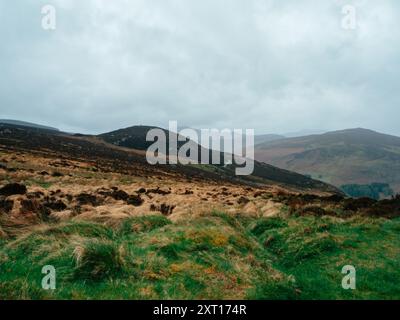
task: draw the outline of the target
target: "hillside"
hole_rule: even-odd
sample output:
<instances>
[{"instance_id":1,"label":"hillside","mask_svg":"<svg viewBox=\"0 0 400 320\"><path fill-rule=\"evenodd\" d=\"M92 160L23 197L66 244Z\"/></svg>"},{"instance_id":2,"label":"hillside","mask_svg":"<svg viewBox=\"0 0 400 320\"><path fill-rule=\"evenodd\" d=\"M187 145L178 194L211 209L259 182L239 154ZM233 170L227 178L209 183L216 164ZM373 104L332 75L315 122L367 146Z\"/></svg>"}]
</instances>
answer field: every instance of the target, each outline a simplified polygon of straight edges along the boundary
<instances>
[{"instance_id":1,"label":"hillside","mask_svg":"<svg viewBox=\"0 0 400 320\"><path fill-rule=\"evenodd\" d=\"M226 166L217 165L213 166L195 166L199 169L214 173L221 177L232 177L236 180L240 180L246 183L253 183L276 184L286 187L292 187L307 190L317 190L329 192L338 192L333 187L299 174L285 170L280 169L260 162L256 162L254 172L251 176L235 177L234 169L234 165ZM131 149L145 150L154 142L145 142L147 131L155 127L143 126L135 126L99 135L98 137L109 143ZM168 138L170 132L162 128ZM224 154L221 152L221 162L223 163ZM180 142L177 149L185 143L186 142ZM201 146L199 146L199 154L201 154ZM209 153L211 159L211 149Z\"/></svg>"},{"instance_id":2,"label":"hillside","mask_svg":"<svg viewBox=\"0 0 400 320\"><path fill-rule=\"evenodd\" d=\"M34 128L46 130L55 131L59 131L59 129L52 127L42 125L34 123L16 120L4 119L0 119L0 124L20 126Z\"/></svg>"},{"instance_id":3,"label":"hillside","mask_svg":"<svg viewBox=\"0 0 400 320\"><path fill-rule=\"evenodd\" d=\"M254 175L241 180L235 177L231 168L186 166L149 166L142 151L109 144L98 137L49 132L35 128L9 126L0 128L0 269L9 271L0 274L0 299L362 299L399 298L399 238L400 196L391 200L352 199L344 198L331 186L288 171L257 163ZM342 278L341 267L350 263L358 266L357 290L343 290L340 286ZM42 290L40 280L43 265L53 265L57 271L57 290Z\"/></svg>"},{"instance_id":4,"label":"hillside","mask_svg":"<svg viewBox=\"0 0 400 320\"><path fill-rule=\"evenodd\" d=\"M285 139L286 137L282 135L272 134L266 134L262 135L255 135L254 140L254 144L256 145L269 142Z\"/></svg>"},{"instance_id":5,"label":"hillside","mask_svg":"<svg viewBox=\"0 0 400 320\"><path fill-rule=\"evenodd\" d=\"M289 170L301 173L337 186L356 184L361 185L368 185L374 183L381 183L388 184L396 192L400 192L400 138L364 129L351 129L331 132L325 134L285 139L256 145L255 156L256 160L268 163Z\"/></svg>"},{"instance_id":6,"label":"hillside","mask_svg":"<svg viewBox=\"0 0 400 320\"><path fill-rule=\"evenodd\" d=\"M234 166L194 165L163 165L153 166L148 164L140 145L143 146L147 143L140 140L140 136L128 135L122 146L112 144L102 140L103 134L98 137L79 135L72 135L33 128L12 126L11 125L0 130L0 146L17 150L39 151L76 159L87 159L100 166L111 167L113 171L131 172L136 170L136 174L150 174L158 173L184 175L190 179L194 178L241 184L246 184L252 186L280 186L285 188L308 192L314 192L341 193L338 189L332 186L299 174L261 163L256 162L253 176L235 176ZM129 148L132 144L128 141L136 141L140 144L134 146L137 148ZM143 127L139 127L141 136L144 136Z\"/></svg>"},{"instance_id":7,"label":"hillside","mask_svg":"<svg viewBox=\"0 0 400 320\"><path fill-rule=\"evenodd\" d=\"M152 129L161 129L161 128L149 126L133 126L128 128L120 129L106 133L98 135L98 137L109 143L119 146L124 147L140 150L146 150L149 146L153 144L153 142L147 142L146 139L147 132ZM163 129L162 129L166 134L168 139L168 131Z\"/></svg>"}]
</instances>

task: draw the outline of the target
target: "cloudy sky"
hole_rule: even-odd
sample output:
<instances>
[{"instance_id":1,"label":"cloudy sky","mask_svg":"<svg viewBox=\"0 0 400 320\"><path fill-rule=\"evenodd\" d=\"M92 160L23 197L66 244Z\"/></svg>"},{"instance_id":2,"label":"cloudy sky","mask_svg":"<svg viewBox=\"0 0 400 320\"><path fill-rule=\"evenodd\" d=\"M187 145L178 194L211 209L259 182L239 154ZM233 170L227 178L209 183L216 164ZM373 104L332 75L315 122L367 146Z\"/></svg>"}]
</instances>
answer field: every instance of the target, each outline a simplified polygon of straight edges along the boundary
<instances>
[{"instance_id":1,"label":"cloudy sky","mask_svg":"<svg viewBox=\"0 0 400 320\"><path fill-rule=\"evenodd\" d=\"M0 118L11 118L55 126L64 130L94 133L140 124L167 126L169 120L177 120L180 125L202 128L254 128L257 133L281 133L305 130L330 130L359 127L400 135L400 2L396 0L301 1L295 0L79 0L0 0ZM50 4L56 8L56 31L42 29L42 6ZM344 5L353 5L356 10L356 29L342 28Z\"/></svg>"}]
</instances>

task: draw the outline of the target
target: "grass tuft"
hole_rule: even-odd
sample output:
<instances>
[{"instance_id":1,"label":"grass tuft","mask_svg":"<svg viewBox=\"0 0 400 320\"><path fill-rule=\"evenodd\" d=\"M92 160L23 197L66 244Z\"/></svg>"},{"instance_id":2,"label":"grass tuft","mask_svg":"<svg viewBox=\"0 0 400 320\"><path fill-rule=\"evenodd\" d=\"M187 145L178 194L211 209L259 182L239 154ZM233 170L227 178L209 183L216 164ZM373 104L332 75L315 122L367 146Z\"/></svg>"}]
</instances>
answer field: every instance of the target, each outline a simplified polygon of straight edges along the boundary
<instances>
[{"instance_id":1,"label":"grass tuft","mask_svg":"<svg viewBox=\"0 0 400 320\"><path fill-rule=\"evenodd\" d=\"M0 278L0 299L7 299L343 299L400 299L400 237L400 218L390 220L379 218L361 216L345 219L329 216L316 217L311 215L267 218L255 218L213 212L207 215L197 216L172 222L164 216L157 215L128 218L119 225L106 226L98 223L73 220L67 223L45 224L28 230L24 228L12 238L0 239ZM57 290L50 292L41 289L42 266L52 264L57 270ZM355 265L357 272L357 290L342 290L341 285L343 265Z\"/></svg>"},{"instance_id":2,"label":"grass tuft","mask_svg":"<svg viewBox=\"0 0 400 320\"><path fill-rule=\"evenodd\" d=\"M165 226L171 224L171 221L167 218L161 215L144 215L146 216L134 217L130 218L123 221L119 229L119 233L122 235L126 235L131 233L135 233L148 232Z\"/></svg>"},{"instance_id":3,"label":"grass tuft","mask_svg":"<svg viewBox=\"0 0 400 320\"><path fill-rule=\"evenodd\" d=\"M123 250L114 243L100 240L87 241L83 246L77 246L73 252L75 260L74 279L89 281L99 281L122 273L124 267Z\"/></svg>"}]
</instances>

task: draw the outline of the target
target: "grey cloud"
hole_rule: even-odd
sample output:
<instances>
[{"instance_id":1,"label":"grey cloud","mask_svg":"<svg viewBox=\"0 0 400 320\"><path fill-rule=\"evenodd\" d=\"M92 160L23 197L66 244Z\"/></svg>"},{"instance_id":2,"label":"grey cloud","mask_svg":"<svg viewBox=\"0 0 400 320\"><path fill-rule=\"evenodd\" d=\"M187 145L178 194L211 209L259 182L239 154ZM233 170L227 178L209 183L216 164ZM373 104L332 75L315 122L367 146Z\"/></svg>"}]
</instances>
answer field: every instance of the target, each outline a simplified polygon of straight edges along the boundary
<instances>
[{"instance_id":1,"label":"grey cloud","mask_svg":"<svg viewBox=\"0 0 400 320\"><path fill-rule=\"evenodd\" d=\"M66 130L96 133L137 124L152 124L166 127L169 120L176 120L184 126L202 127L255 128L257 133L278 133L305 130L329 130L353 127L365 127L399 135L399 102L400 4L394 0L378 1L352 0L357 9L359 27L355 30L341 29L341 9L348 1L335 1L209 0L198 1L192 0L97 0L79 1L75 0L31 1L16 0L12 2L0 1L0 34L2 45L0 52L0 118L8 117L56 126ZM57 8L57 29L53 33L41 30L41 7L48 2Z\"/></svg>"}]
</instances>

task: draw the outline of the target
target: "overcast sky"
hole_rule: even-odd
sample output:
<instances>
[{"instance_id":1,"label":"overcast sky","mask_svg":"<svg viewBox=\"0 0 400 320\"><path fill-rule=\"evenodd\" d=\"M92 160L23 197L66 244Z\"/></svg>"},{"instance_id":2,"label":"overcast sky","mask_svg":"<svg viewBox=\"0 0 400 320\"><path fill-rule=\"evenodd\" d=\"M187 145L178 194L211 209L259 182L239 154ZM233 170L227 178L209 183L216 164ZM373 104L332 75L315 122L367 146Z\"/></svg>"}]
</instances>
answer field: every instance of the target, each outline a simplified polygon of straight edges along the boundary
<instances>
[{"instance_id":1,"label":"overcast sky","mask_svg":"<svg viewBox=\"0 0 400 320\"><path fill-rule=\"evenodd\" d=\"M98 133L138 124L167 126L169 120L177 120L180 125L202 128L254 128L257 133L281 133L305 130L330 130L359 127L400 135L400 0L301 1L295 0L79 0L0 0L0 117L29 121L85 133ZM41 9L44 4L52 4L56 9L56 31L43 30ZM356 6L357 28L348 30L342 27L342 7L347 4Z\"/></svg>"}]
</instances>

